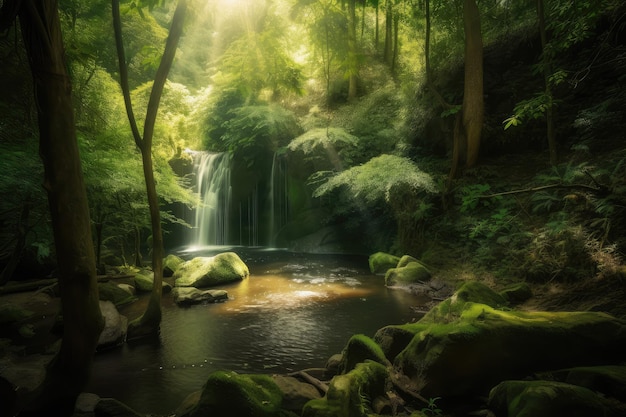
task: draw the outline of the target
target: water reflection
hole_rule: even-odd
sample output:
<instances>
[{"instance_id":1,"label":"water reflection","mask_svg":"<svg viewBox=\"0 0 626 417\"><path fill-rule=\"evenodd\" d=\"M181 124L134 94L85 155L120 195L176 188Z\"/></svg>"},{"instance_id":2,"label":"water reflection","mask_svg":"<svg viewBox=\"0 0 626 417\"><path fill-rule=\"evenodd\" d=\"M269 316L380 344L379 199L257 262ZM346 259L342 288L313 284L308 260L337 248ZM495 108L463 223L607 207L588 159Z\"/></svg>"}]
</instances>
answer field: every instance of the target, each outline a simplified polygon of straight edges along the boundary
<instances>
[{"instance_id":1,"label":"water reflection","mask_svg":"<svg viewBox=\"0 0 626 417\"><path fill-rule=\"evenodd\" d=\"M408 322L414 318L410 308L413 298L404 292L385 289L381 276L372 276L363 268L356 268L348 261L345 266L335 261L326 263L306 260L252 264L250 278L238 283L221 287L229 292L229 301L217 304L205 304L182 308L175 305L169 295L164 295L160 342L128 346L96 356L92 380L89 390L103 396L114 396L142 413L166 414L173 411L188 394L201 388L210 372L219 369L228 369L247 373L261 372L282 373L304 368L322 366L330 355L340 352L352 334L363 333L372 336L377 329L387 324ZM121 312L132 319L144 310L141 302Z\"/></svg>"}]
</instances>

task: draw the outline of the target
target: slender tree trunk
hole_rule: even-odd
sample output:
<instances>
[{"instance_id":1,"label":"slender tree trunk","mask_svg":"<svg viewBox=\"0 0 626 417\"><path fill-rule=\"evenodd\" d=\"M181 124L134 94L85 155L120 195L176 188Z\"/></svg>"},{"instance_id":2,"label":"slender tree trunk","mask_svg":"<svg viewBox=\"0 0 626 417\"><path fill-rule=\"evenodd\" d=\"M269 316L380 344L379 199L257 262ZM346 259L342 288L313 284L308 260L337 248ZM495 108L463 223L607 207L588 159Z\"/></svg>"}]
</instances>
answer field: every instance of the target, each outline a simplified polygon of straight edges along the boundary
<instances>
[{"instance_id":1,"label":"slender tree trunk","mask_svg":"<svg viewBox=\"0 0 626 417\"><path fill-rule=\"evenodd\" d=\"M393 53L391 61L391 71L395 74L400 51L399 34L399 13L395 13L393 21Z\"/></svg>"},{"instance_id":2,"label":"slender tree trunk","mask_svg":"<svg viewBox=\"0 0 626 417\"><path fill-rule=\"evenodd\" d=\"M357 95L357 83L358 63L356 39L356 0L349 0L348 3L348 70L349 81L348 101L352 101L356 99Z\"/></svg>"},{"instance_id":3,"label":"slender tree trunk","mask_svg":"<svg viewBox=\"0 0 626 417\"><path fill-rule=\"evenodd\" d=\"M558 164L558 158L554 124L554 115L553 96L549 80L549 76L552 72L550 58L546 52L547 38L545 19L545 15L544 0L537 0L537 9L538 23L540 35L543 54L542 56L543 64L543 69L545 89L545 94L548 99L548 105L546 109L546 123L550 162L552 166Z\"/></svg>"},{"instance_id":4,"label":"slender tree trunk","mask_svg":"<svg viewBox=\"0 0 626 417\"><path fill-rule=\"evenodd\" d=\"M475 0L464 0L463 14L464 18L465 46L465 73L463 107L463 123L467 145L466 164L468 168L475 166L478 160L484 116L483 81L483 50L480 19L479 11Z\"/></svg>"},{"instance_id":5,"label":"slender tree trunk","mask_svg":"<svg viewBox=\"0 0 626 417\"><path fill-rule=\"evenodd\" d=\"M384 52L383 59L390 68L392 64L393 54L393 11L392 4L391 0L386 0L386 8L385 31L385 35Z\"/></svg>"},{"instance_id":6,"label":"slender tree trunk","mask_svg":"<svg viewBox=\"0 0 626 417\"><path fill-rule=\"evenodd\" d=\"M139 133L133 112L128 81L119 9L119 0L112 0L114 26L120 71L120 77L128 115L136 145L141 150L143 168L150 213L152 234L152 267L154 275L154 283L149 303L143 315L129 326L129 337L137 337L158 334L161 318L161 308L164 248L158 196L155 183L152 156L152 146L156 119L160 102L165 83L175 56L177 46L183 31L183 25L187 9L187 0L180 0L175 11L163 55L157 71L148 104L144 126L143 137Z\"/></svg>"},{"instance_id":7,"label":"slender tree trunk","mask_svg":"<svg viewBox=\"0 0 626 417\"><path fill-rule=\"evenodd\" d=\"M40 408L54 407L59 415L69 415L73 410L74 401L88 380L92 359L103 324L99 304L94 252L88 204L81 166L75 128L70 79L67 73L58 10L58 0L23 0L20 7L19 20L34 79L34 90L39 119L40 153L45 169L44 187L48 195L59 274L59 286L62 303L63 325L63 337L60 351L48 373L43 389Z\"/></svg>"},{"instance_id":8,"label":"slender tree trunk","mask_svg":"<svg viewBox=\"0 0 626 417\"><path fill-rule=\"evenodd\" d=\"M379 4L379 0L376 1L375 12L375 51L378 52L379 42L379 8L380 10Z\"/></svg>"}]
</instances>

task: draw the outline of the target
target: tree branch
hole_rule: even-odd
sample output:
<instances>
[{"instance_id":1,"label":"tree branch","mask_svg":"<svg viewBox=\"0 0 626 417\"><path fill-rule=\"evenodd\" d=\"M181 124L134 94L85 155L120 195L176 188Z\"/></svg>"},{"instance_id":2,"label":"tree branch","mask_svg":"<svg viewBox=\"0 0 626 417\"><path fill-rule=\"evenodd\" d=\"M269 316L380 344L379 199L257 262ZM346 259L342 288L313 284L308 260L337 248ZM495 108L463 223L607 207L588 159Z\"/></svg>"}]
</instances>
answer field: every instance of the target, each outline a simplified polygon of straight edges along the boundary
<instances>
[{"instance_id":1,"label":"tree branch","mask_svg":"<svg viewBox=\"0 0 626 417\"><path fill-rule=\"evenodd\" d=\"M541 186L503 192L479 196L478 198L484 199L488 198L492 198L500 196L518 194L524 193L541 191L549 189L575 189L587 191L596 194L605 194L609 192L608 188L604 186L595 187L583 184L551 184L549 185Z\"/></svg>"}]
</instances>

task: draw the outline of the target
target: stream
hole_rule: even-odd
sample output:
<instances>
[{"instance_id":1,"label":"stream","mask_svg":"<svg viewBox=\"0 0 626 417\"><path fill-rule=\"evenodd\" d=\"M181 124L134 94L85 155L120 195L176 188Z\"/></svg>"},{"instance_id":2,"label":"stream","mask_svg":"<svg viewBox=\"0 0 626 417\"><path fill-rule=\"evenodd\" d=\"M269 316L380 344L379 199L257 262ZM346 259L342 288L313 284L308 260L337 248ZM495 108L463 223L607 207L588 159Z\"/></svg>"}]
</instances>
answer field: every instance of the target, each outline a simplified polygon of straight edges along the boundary
<instances>
[{"instance_id":1,"label":"stream","mask_svg":"<svg viewBox=\"0 0 626 417\"><path fill-rule=\"evenodd\" d=\"M420 317L409 308L415 304L415 296L401 290L386 289L382 276L371 275L365 256L302 254L260 248L222 247L179 254L186 259L231 250L237 253L250 268L251 276L244 281L220 287L228 292L230 300L216 304L202 304L189 307L178 307L168 293L163 295L163 315L159 340L127 343L121 347L98 353L95 358L90 383L85 391L117 399L139 412L163 415L173 412L190 393L201 389L209 374L215 370L226 369L244 373L286 373L311 367L323 367L330 356L341 352L351 335L359 333L371 336L384 325L407 323ZM147 302L147 295L136 302L119 310L131 319L142 313Z\"/></svg>"}]
</instances>

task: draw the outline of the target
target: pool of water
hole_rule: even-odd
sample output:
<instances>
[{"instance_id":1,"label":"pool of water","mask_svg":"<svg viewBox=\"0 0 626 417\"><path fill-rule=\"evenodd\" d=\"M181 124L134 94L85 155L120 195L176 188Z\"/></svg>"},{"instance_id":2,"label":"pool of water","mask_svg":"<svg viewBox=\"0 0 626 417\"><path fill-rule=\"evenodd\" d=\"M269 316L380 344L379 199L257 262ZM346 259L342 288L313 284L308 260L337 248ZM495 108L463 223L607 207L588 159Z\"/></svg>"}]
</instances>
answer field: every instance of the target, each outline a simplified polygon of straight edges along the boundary
<instances>
[{"instance_id":1,"label":"pool of water","mask_svg":"<svg viewBox=\"0 0 626 417\"><path fill-rule=\"evenodd\" d=\"M388 324L406 323L417 318L410 308L415 302L414 297L403 291L384 288L383 277L369 274L366 257L298 254L281 251L270 251L234 248L251 269L251 277L241 282L220 287L228 292L230 300L217 304L204 304L179 308L168 294L164 294L161 333L158 341L126 344L122 347L99 353L95 357L92 380L86 390L104 397L114 397L140 412L164 415L175 410L187 395L201 389L211 371L226 369L244 373L283 373L311 367L322 367L332 354L340 353L351 335L359 333L371 336L380 328ZM142 313L147 300L143 299L120 311L131 319ZM210 255L208 251L183 254L187 258Z\"/></svg>"}]
</instances>

